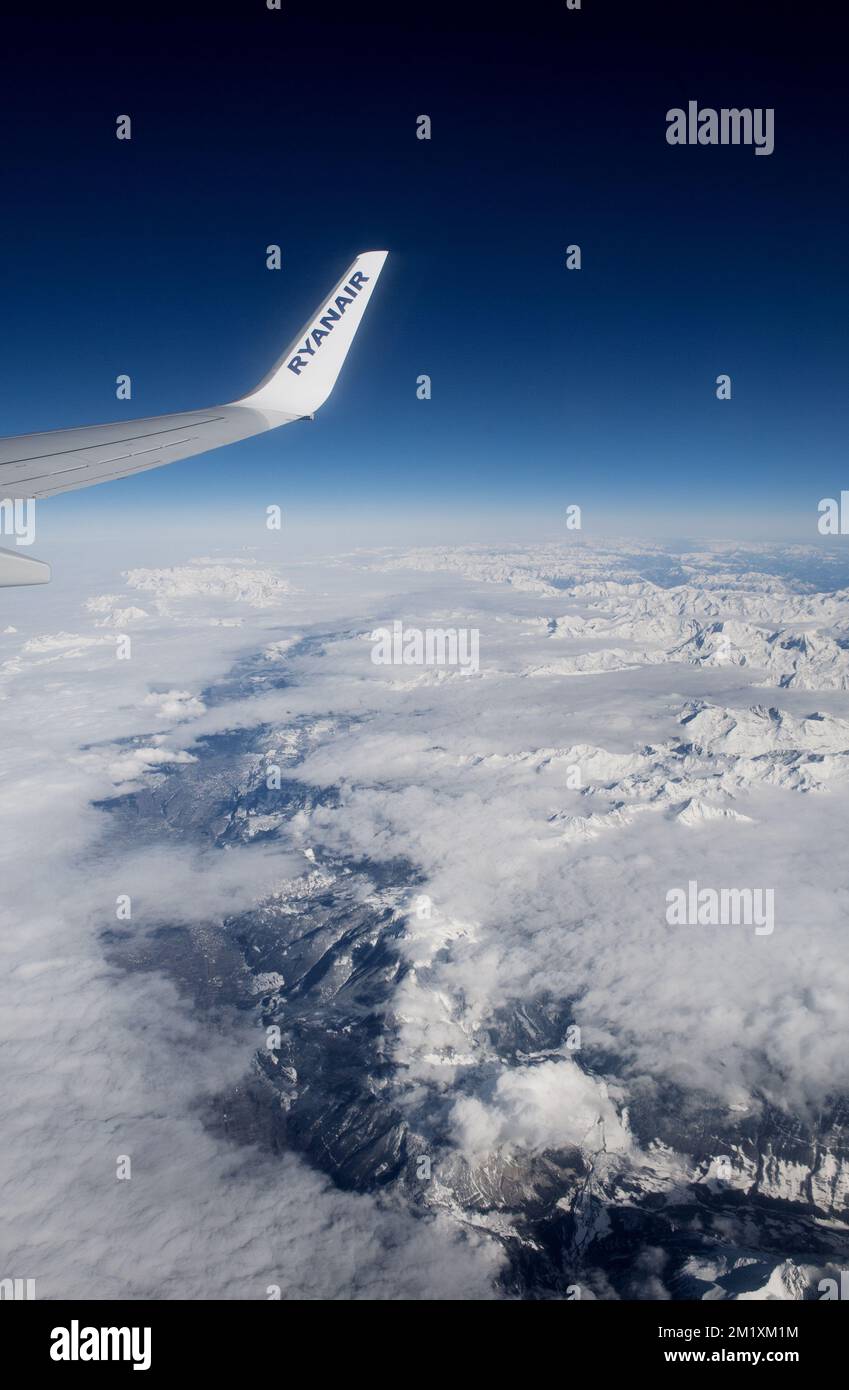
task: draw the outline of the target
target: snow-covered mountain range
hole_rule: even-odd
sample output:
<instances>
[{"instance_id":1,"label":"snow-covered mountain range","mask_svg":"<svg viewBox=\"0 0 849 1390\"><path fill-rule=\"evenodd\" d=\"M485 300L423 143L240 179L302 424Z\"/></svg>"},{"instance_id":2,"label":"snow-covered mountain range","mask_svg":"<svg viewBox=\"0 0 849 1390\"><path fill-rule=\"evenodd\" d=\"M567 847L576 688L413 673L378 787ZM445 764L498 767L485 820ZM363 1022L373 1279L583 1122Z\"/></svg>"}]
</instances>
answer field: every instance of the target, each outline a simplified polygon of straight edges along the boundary
<instances>
[{"instance_id":1,"label":"snow-covered mountain range","mask_svg":"<svg viewBox=\"0 0 849 1390\"><path fill-rule=\"evenodd\" d=\"M100 854L134 862L127 884L166 853L232 885L191 902L149 894L140 919L107 927L101 941L112 970L168 975L218 1032L232 1014L255 1030L240 1078L218 1087L203 1109L207 1134L268 1153L295 1153L335 1184L467 1241L493 1292L528 1298L812 1298L849 1260L849 1165L845 817L849 801L849 575L829 552L783 547L675 549L624 543L356 554L282 582L259 566L213 561L129 575L106 596L90 596L79 633L18 633L0 672L9 691L41 671L103 661L115 611L139 648L176 638L124 736L79 734L74 758L98 786ZM370 632L396 620L421 627L473 627L481 634L478 672L373 664ZM775 929L760 935L744 922L669 924L668 892L693 884L714 892L774 894ZM230 670L202 683L180 670L178 648L228 624L235 644Z\"/></svg>"}]
</instances>

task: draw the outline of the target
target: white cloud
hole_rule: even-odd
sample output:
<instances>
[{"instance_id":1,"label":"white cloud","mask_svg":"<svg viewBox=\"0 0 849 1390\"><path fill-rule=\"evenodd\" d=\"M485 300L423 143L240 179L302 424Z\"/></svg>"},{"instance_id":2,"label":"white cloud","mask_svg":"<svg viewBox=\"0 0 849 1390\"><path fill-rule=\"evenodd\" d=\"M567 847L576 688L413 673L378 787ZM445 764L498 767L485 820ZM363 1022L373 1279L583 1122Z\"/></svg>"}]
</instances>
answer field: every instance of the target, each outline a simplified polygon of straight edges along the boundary
<instances>
[{"instance_id":1,"label":"white cloud","mask_svg":"<svg viewBox=\"0 0 849 1390\"><path fill-rule=\"evenodd\" d=\"M573 1060L553 1060L506 1069L498 1077L491 1099L486 1101L474 1096L460 1098L453 1107L452 1116L458 1143L468 1155L480 1158L497 1151L519 1149L530 1152L574 1146L588 1153L619 1151L629 1148L630 1139L620 1114L607 1095L606 1087L583 1073Z\"/></svg>"},{"instance_id":2,"label":"white cloud","mask_svg":"<svg viewBox=\"0 0 849 1390\"><path fill-rule=\"evenodd\" d=\"M152 692L145 697L144 704L155 709L158 718L170 722L181 722L205 713L206 707L202 700L189 691L172 689L160 692Z\"/></svg>"}]
</instances>

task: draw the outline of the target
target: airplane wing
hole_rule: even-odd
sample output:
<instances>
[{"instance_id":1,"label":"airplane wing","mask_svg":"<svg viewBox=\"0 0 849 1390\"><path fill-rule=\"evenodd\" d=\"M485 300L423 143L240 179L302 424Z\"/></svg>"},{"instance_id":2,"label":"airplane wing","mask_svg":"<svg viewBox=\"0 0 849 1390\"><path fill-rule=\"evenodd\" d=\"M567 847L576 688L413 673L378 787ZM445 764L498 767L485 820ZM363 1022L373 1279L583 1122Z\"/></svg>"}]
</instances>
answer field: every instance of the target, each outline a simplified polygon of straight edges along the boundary
<instances>
[{"instance_id":1,"label":"airplane wing","mask_svg":"<svg viewBox=\"0 0 849 1390\"><path fill-rule=\"evenodd\" d=\"M39 499L159 467L311 416L329 397L388 254L384 251L369 251L358 256L258 386L240 400L207 409L0 439L0 499ZM49 577L49 567L16 551L0 550L0 585L45 582Z\"/></svg>"}]
</instances>

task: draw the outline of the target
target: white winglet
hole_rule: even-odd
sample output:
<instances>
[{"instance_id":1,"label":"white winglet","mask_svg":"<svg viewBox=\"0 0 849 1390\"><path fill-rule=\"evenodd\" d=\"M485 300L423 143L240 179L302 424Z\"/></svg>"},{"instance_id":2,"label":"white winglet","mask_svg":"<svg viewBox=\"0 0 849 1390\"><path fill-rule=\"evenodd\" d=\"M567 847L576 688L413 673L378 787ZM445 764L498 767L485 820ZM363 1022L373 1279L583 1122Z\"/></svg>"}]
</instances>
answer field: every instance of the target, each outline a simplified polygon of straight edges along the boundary
<instances>
[{"instance_id":1,"label":"white winglet","mask_svg":"<svg viewBox=\"0 0 849 1390\"><path fill-rule=\"evenodd\" d=\"M0 548L0 587L24 586L49 582L51 574L49 565L32 557L24 555L19 551L11 551L5 548Z\"/></svg>"},{"instance_id":2,"label":"white winglet","mask_svg":"<svg viewBox=\"0 0 849 1390\"><path fill-rule=\"evenodd\" d=\"M299 417L312 415L329 397L352 342L387 256L387 251L370 251L359 255L327 297L321 303L297 337L254 391L232 404Z\"/></svg>"}]
</instances>

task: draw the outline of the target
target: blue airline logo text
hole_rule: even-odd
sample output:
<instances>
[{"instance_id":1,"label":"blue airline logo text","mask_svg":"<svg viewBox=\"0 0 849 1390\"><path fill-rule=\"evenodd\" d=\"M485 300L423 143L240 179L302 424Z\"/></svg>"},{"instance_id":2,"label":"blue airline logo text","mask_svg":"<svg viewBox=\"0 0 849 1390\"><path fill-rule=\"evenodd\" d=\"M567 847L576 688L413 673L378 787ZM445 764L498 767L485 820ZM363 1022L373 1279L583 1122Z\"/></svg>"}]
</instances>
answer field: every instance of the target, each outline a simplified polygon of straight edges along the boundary
<instances>
[{"instance_id":1,"label":"blue airline logo text","mask_svg":"<svg viewBox=\"0 0 849 1390\"><path fill-rule=\"evenodd\" d=\"M310 364L301 354L313 358L316 350L333 329L334 323L339 321L344 313L370 277L361 272L356 272L343 287L343 292L337 295L332 303L336 306L328 306L323 315L318 319L317 324L307 334L304 344L298 346L297 353L287 364L288 369L297 375Z\"/></svg>"}]
</instances>

